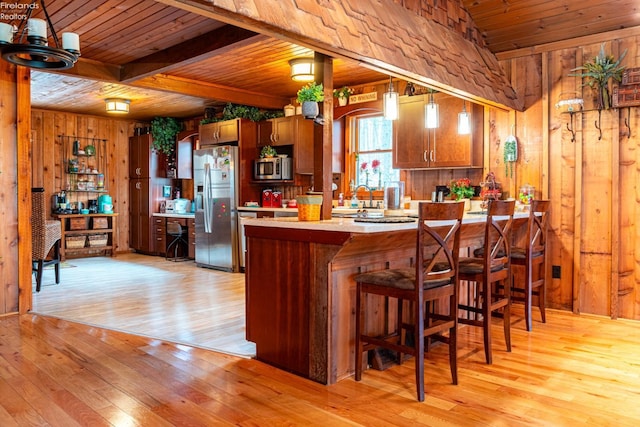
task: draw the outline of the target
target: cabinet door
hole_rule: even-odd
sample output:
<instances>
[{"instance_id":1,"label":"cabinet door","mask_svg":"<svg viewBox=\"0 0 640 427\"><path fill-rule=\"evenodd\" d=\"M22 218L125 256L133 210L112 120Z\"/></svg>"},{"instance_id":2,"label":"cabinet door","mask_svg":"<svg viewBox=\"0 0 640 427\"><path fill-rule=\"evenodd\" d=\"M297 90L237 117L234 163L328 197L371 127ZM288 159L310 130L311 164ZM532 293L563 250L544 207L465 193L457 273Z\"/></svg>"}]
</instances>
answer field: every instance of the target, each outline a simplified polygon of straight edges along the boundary
<instances>
[{"instance_id":1,"label":"cabinet door","mask_svg":"<svg viewBox=\"0 0 640 427\"><path fill-rule=\"evenodd\" d=\"M151 151L152 143L152 138L151 134L146 134L129 138L129 151L130 155L129 160L129 176L132 178L150 178L153 171L154 173L158 168L158 154Z\"/></svg>"},{"instance_id":2,"label":"cabinet door","mask_svg":"<svg viewBox=\"0 0 640 427\"><path fill-rule=\"evenodd\" d=\"M449 95L438 94L435 99L439 106L439 116L440 114L439 126L429 140L430 163L429 167L438 168L461 167L468 167L472 166L472 134L466 135L458 135L457 123L458 113L462 112L463 100ZM473 122L473 112L471 108L467 108L472 124ZM470 107L469 102L466 107Z\"/></svg>"},{"instance_id":3,"label":"cabinet door","mask_svg":"<svg viewBox=\"0 0 640 427\"><path fill-rule=\"evenodd\" d=\"M130 198L130 238L129 247L137 251L144 252L150 252L150 245L151 237L149 219L149 179L132 179L129 184Z\"/></svg>"},{"instance_id":4,"label":"cabinet door","mask_svg":"<svg viewBox=\"0 0 640 427\"><path fill-rule=\"evenodd\" d=\"M415 96L413 97L401 97L399 109L399 118L394 124L393 159L393 167L401 169L426 168L429 166L429 157L428 146L426 146L426 132L430 130L424 128L424 96Z\"/></svg>"},{"instance_id":5,"label":"cabinet door","mask_svg":"<svg viewBox=\"0 0 640 427\"><path fill-rule=\"evenodd\" d=\"M216 143L225 143L238 141L238 119L233 119L235 120L231 120L220 122L218 122L217 140Z\"/></svg>"},{"instance_id":6,"label":"cabinet door","mask_svg":"<svg viewBox=\"0 0 640 427\"><path fill-rule=\"evenodd\" d=\"M202 145L212 144L216 143L216 134L218 130L218 123L207 123L199 126L199 133L201 144Z\"/></svg>"},{"instance_id":7,"label":"cabinet door","mask_svg":"<svg viewBox=\"0 0 640 427\"><path fill-rule=\"evenodd\" d=\"M177 141L176 146L176 155L177 179L193 179L193 142L191 136L190 138Z\"/></svg>"},{"instance_id":8,"label":"cabinet door","mask_svg":"<svg viewBox=\"0 0 640 427\"><path fill-rule=\"evenodd\" d=\"M257 147L262 148L260 147L271 145L273 144L272 140L273 128L273 120L266 120L257 123Z\"/></svg>"},{"instance_id":9,"label":"cabinet door","mask_svg":"<svg viewBox=\"0 0 640 427\"><path fill-rule=\"evenodd\" d=\"M294 145L296 142L296 134L298 121L298 117L294 116L273 119L272 141L272 145L276 146L283 145Z\"/></svg>"},{"instance_id":10,"label":"cabinet door","mask_svg":"<svg viewBox=\"0 0 640 427\"><path fill-rule=\"evenodd\" d=\"M313 174L314 164L314 122L311 120L307 120L300 118L297 125L297 133L294 148L294 173L301 174Z\"/></svg>"}]
</instances>

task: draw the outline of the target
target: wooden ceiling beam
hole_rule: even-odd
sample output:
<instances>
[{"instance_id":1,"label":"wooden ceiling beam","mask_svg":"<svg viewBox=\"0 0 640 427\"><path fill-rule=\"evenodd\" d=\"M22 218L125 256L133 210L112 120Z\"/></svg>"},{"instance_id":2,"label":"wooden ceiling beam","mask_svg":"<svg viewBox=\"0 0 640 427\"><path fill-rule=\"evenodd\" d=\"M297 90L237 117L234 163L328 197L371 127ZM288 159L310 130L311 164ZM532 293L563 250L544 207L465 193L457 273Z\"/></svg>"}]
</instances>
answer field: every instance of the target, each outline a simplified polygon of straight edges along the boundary
<instances>
[{"instance_id":1,"label":"wooden ceiling beam","mask_svg":"<svg viewBox=\"0 0 640 427\"><path fill-rule=\"evenodd\" d=\"M280 109L291 101L290 99L276 96L233 88L224 86L160 74L137 80L130 84L134 86L163 91L173 92L181 94L211 99L220 102L228 102L268 109Z\"/></svg>"},{"instance_id":2,"label":"wooden ceiling beam","mask_svg":"<svg viewBox=\"0 0 640 427\"><path fill-rule=\"evenodd\" d=\"M129 83L137 79L148 77L157 74L167 73L182 66L198 62L229 51L247 44L254 43L260 39L267 39L263 35L238 27L226 25L211 32L183 42L158 52L122 65L120 76L121 83Z\"/></svg>"}]
</instances>

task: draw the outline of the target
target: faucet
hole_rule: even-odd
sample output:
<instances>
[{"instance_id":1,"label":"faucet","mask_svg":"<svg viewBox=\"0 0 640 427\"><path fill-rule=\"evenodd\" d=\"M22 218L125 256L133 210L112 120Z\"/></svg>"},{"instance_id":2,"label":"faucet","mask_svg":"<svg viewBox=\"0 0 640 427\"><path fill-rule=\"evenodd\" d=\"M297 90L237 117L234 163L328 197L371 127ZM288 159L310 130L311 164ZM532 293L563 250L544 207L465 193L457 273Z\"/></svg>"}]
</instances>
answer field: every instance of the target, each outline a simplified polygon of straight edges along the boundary
<instances>
[{"instance_id":1,"label":"faucet","mask_svg":"<svg viewBox=\"0 0 640 427\"><path fill-rule=\"evenodd\" d=\"M368 191L369 191L369 206L366 206L366 204L363 204L363 208L374 208L373 201L373 190L369 187L366 185L358 185L354 190L354 194L357 194L357 190L362 187Z\"/></svg>"}]
</instances>

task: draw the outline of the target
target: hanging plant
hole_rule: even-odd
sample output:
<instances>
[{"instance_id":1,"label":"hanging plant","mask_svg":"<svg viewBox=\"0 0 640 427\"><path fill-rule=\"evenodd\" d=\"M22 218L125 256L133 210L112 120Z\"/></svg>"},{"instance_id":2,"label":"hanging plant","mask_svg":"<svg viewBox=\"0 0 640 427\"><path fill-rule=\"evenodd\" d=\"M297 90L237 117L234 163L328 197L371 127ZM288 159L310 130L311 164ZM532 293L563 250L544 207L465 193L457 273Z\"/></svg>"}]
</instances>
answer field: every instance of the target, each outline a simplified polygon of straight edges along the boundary
<instances>
[{"instance_id":1,"label":"hanging plant","mask_svg":"<svg viewBox=\"0 0 640 427\"><path fill-rule=\"evenodd\" d=\"M182 130L182 125L176 118L168 117L155 117L151 122L151 131L153 139L152 144L152 149L157 152L170 155L175 151L176 138L177 134Z\"/></svg>"},{"instance_id":2,"label":"hanging plant","mask_svg":"<svg viewBox=\"0 0 640 427\"><path fill-rule=\"evenodd\" d=\"M513 177L513 165L517 160L518 155L517 150L517 140L515 136L509 135L506 139L504 143L504 153L505 173L507 177Z\"/></svg>"},{"instance_id":3,"label":"hanging plant","mask_svg":"<svg viewBox=\"0 0 640 427\"><path fill-rule=\"evenodd\" d=\"M620 83L625 66L620 66L620 63L627 53L626 49L617 61L612 55L606 55L604 49L605 43L603 43L598 54L593 60L593 62L588 62L581 66L573 69L570 71L581 71L583 72L569 74L569 76L574 76L581 77L586 79L582 86L588 86L597 91L598 101L598 109L609 109L611 105L609 91L609 83L611 79Z\"/></svg>"}]
</instances>

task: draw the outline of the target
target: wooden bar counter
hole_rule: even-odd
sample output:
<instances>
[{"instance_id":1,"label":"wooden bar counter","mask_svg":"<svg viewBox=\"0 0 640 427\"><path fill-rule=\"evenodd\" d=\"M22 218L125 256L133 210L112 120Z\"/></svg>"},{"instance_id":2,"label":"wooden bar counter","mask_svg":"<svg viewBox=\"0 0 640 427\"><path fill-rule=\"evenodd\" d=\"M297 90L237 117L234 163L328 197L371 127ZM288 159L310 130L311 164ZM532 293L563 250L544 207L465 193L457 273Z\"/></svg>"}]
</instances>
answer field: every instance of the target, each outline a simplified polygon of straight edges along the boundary
<instances>
[{"instance_id":1,"label":"wooden bar counter","mask_svg":"<svg viewBox=\"0 0 640 427\"><path fill-rule=\"evenodd\" d=\"M247 241L246 298L247 340L254 342L258 359L272 365L324 384L332 384L354 373L355 289L354 275L363 271L410 266L415 253L416 232L417 222L384 224L356 222L352 219L338 218L322 221L300 221L296 218L245 219L245 233ZM465 246L478 246L481 239L486 215L467 215L463 222L462 237ZM367 329L384 330L384 319L373 319L366 325ZM527 213L516 214L519 222L525 222Z\"/></svg>"}]
</instances>

